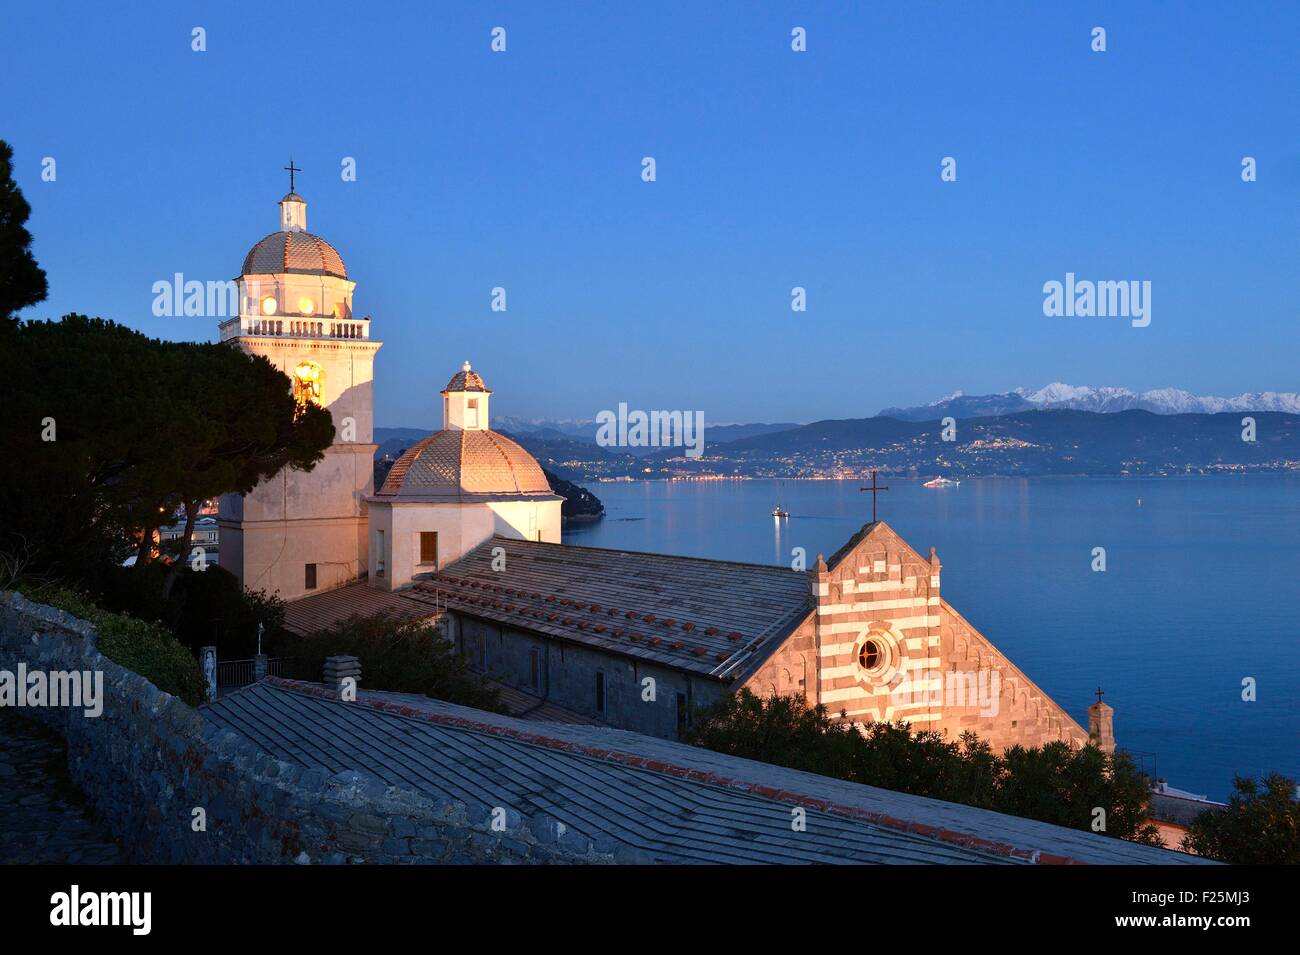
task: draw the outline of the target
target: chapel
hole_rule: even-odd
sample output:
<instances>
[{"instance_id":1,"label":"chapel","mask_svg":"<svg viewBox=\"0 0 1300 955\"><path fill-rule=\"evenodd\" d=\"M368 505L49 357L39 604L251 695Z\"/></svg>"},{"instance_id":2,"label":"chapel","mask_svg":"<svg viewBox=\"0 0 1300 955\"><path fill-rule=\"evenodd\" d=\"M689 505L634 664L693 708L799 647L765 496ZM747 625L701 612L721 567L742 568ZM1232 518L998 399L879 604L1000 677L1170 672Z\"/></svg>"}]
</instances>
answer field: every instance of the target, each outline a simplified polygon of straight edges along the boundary
<instances>
[{"instance_id":1,"label":"chapel","mask_svg":"<svg viewBox=\"0 0 1300 955\"><path fill-rule=\"evenodd\" d=\"M337 437L320 464L310 472L283 471L248 494L223 497L220 512L222 562L249 588L269 591L288 601L285 626L303 635L333 626L356 614L386 613L396 620L433 620L469 663L500 687L518 715L592 723L673 739L686 733L699 709L745 687L760 695L797 695L852 724L897 720L953 738L970 729L997 748L1059 741L1114 750L1112 709L1099 701L1089 708L1086 731L941 595L941 564L934 550L923 556L885 522L874 520L809 570L561 544L561 503L536 460L522 446L490 428L491 389L466 361L441 390L442 428L405 451L377 490L373 485L373 361L381 343L371 338L371 319L352 313L353 284L336 248L306 230L306 201L292 190L280 202L280 229L253 245L239 275L240 314L220 324L221 340L270 360L290 378L296 399L325 406L333 416Z\"/></svg>"}]
</instances>

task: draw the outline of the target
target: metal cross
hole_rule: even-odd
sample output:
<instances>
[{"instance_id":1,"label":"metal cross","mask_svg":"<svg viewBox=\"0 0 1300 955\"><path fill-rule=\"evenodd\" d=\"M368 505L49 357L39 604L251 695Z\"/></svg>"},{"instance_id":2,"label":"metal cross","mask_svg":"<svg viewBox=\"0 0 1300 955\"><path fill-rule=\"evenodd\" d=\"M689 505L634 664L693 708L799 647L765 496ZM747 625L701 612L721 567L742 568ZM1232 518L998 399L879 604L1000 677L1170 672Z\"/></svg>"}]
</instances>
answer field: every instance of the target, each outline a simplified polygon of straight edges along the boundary
<instances>
[{"instance_id":1,"label":"metal cross","mask_svg":"<svg viewBox=\"0 0 1300 955\"><path fill-rule=\"evenodd\" d=\"M860 491L872 491L872 504L873 510L872 523L876 522L877 504L877 492L890 490L887 486L878 486L876 469L871 469L871 476L872 482L870 487L859 487Z\"/></svg>"},{"instance_id":2,"label":"metal cross","mask_svg":"<svg viewBox=\"0 0 1300 955\"><path fill-rule=\"evenodd\" d=\"M295 190L295 181L294 177L296 172L303 171L301 168L294 166L292 156L288 167L281 167L290 172L291 182L291 187L290 191L292 194Z\"/></svg>"},{"instance_id":3,"label":"metal cross","mask_svg":"<svg viewBox=\"0 0 1300 955\"><path fill-rule=\"evenodd\" d=\"M1098 703L1102 703L1103 691L1099 686L1095 693L1097 697Z\"/></svg>"}]
</instances>

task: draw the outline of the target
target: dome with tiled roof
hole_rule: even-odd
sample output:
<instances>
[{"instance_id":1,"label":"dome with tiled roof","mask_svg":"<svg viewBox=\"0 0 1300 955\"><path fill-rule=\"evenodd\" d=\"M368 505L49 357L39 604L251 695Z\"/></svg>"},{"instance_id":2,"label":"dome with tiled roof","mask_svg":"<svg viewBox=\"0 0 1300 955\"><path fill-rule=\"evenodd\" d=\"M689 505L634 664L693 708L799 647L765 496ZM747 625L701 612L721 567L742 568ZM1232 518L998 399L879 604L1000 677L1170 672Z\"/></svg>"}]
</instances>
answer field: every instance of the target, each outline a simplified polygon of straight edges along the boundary
<instances>
[{"instance_id":1,"label":"dome with tiled roof","mask_svg":"<svg viewBox=\"0 0 1300 955\"><path fill-rule=\"evenodd\" d=\"M252 247L243 262L242 275L290 273L333 276L346 279L347 273L341 256L333 246L322 238L303 231L280 231L268 235Z\"/></svg>"},{"instance_id":2,"label":"dome with tiled roof","mask_svg":"<svg viewBox=\"0 0 1300 955\"><path fill-rule=\"evenodd\" d=\"M462 368L452 378L444 389L442 394L448 394L458 392L477 392L491 394L490 390L486 386L481 376L470 368L469 363L465 362Z\"/></svg>"},{"instance_id":3,"label":"dome with tiled roof","mask_svg":"<svg viewBox=\"0 0 1300 955\"><path fill-rule=\"evenodd\" d=\"M330 276L347 279L347 272L340 254L329 242L305 230L307 201L293 191L280 200L281 214L281 230L268 235L255 244L244 259L241 275L278 274L300 274Z\"/></svg>"},{"instance_id":4,"label":"dome with tiled roof","mask_svg":"<svg viewBox=\"0 0 1300 955\"><path fill-rule=\"evenodd\" d=\"M394 500L459 500L496 499L554 495L538 462L520 444L488 428L487 402L491 393L481 377L466 361L444 389L444 429L412 446L394 464L376 497Z\"/></svg>"},{"instance_id":5,"label":"dome with tiled roof","mask_svg":"<svg viewBox=\"0 0 1300 955\"><path fill-rule=\"evenodd\" d=\"M455 499L528 495L549 495L553 493L539 464L526 450L505 436L489 430L445 429L419 442L404 453L392 467L378 495L382 497Z\"/></svg>"}]
</instances>

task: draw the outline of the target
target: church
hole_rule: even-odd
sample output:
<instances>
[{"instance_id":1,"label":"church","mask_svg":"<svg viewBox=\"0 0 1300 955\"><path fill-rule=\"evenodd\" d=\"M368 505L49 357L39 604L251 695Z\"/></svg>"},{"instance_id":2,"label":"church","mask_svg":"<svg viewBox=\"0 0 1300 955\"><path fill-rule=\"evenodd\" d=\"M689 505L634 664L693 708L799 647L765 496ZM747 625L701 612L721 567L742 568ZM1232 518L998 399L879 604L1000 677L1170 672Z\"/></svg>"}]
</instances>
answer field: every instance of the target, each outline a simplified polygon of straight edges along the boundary
<instances>
[{"instance_id":1,"label":"church","mask_svg":"<svg viewBox=\"0 0 1300 955\"><path fill-rule=\"evenodd\" d=\"M405 451L377 490L373 485L373 361L381 343L372 338L371 319L352 313L353 283L336 248L306 230L306 201L291 188L280 204L280 229L252 246L238 280L241 314L220 324L221 340L272 361L291 379L296 398L331 410L337 435L324 460L311 472L284 471L245 495L221 500L222 561L248 588L276 593L288 602L286 624L292 632L313 633L358 614L386 613L399 620L436 620L471 666L499 685L520 715L588 722L674 739L690 726L697 710L745 687L760 695L797 695L854 724L895 719L954 738L971 729L997 749L1059 741L1114 750L1111 706L1092 704L1086 731L941 596L942 565L933 549L923 556L883 521L869 522L828 559L819 556L812 570L580 547L561 543L561 501L528 451L490 428L490 390L481 371L464 362L441 391L442 429Z\"/></svg>"}]
</instances>

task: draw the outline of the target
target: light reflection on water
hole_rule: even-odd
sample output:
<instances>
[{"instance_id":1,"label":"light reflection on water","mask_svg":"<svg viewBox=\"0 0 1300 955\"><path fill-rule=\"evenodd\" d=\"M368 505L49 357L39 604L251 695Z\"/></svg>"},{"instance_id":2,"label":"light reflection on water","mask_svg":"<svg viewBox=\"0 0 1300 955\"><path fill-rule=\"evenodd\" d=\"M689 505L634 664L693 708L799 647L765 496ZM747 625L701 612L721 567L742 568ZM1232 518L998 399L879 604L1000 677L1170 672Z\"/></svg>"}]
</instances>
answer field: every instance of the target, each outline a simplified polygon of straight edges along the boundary
<instances>
[{"instance_id":1,"label":"light reflection on water","mask_svg":"<svg viewBox=\"0 0 1300 955\"><path fill-rule=\"evenodd\" d=\"M1098 684L1116 710L1116 738L1127 749L1156 754L1158 772L1174 786L1224 798L1234 773L1300 772L1300 645L1295 606L1300 578L1300 476L1267 477L967 479L957 488L925 489L919 481L890 476L878 512L924 556L934 545L943 564L942 594L1082 725ZM857 481L734 481L590 484L607 508L605 521L565 531L567 543L789 566L793 548L804 547L808 565L838 549L870 516L871 502ZM1241 701L1241 680L1253 676L1259 686L1257 703ZM1092 550L1106 547L1107 572L1091 572ZM770 513L778 503L792 516L777 521Z\"/></svg>"}]
</instances>

